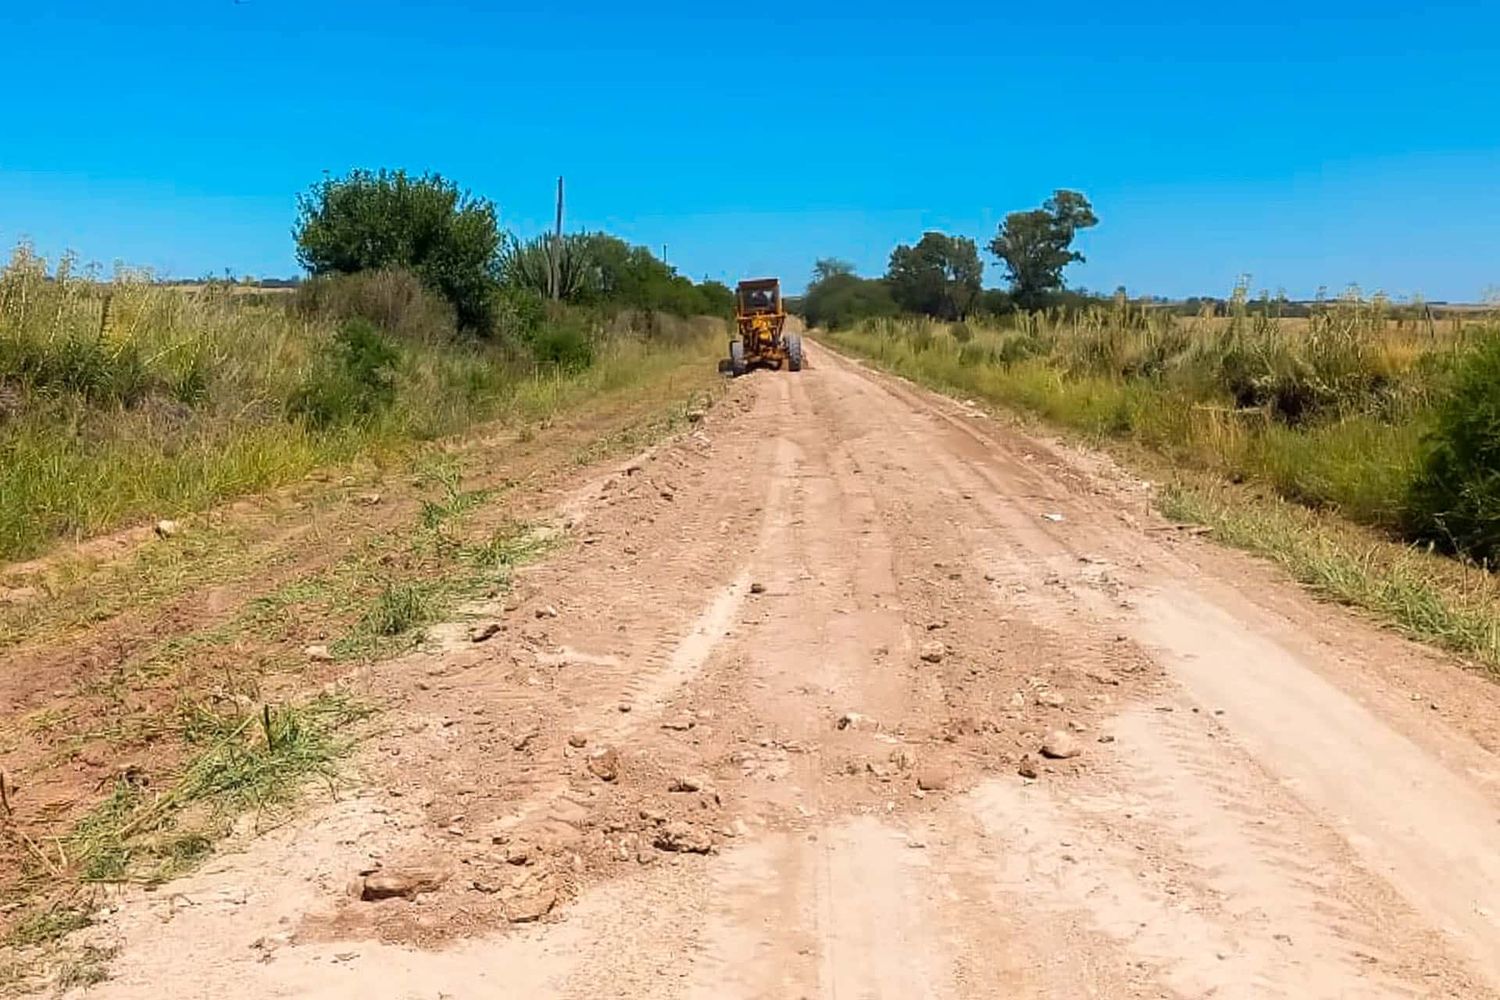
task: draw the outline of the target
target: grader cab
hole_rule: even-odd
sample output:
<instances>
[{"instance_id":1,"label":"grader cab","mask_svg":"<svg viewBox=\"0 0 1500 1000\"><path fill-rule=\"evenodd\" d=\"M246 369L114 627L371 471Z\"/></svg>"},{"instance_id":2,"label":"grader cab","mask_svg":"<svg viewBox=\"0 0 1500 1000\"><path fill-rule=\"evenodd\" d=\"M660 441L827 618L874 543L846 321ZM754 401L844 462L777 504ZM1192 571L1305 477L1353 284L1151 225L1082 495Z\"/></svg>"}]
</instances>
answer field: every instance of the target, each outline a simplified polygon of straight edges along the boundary
<instances>
[{"instance_id":1,"label":"grader cab","mask_svg":"<svg viewBox=\"0 0 1500 1000\"><path fill-rule=\"evenodd\" d=\"M734 376L742 375L756 367L784 368L794 372L801 370L803 363L802 341L798 333L784 331L786 315L777 278L742 280L736 290L736 310L737 332L730 344L730 357L719 366Z\"/></svg>"}]
</instances>

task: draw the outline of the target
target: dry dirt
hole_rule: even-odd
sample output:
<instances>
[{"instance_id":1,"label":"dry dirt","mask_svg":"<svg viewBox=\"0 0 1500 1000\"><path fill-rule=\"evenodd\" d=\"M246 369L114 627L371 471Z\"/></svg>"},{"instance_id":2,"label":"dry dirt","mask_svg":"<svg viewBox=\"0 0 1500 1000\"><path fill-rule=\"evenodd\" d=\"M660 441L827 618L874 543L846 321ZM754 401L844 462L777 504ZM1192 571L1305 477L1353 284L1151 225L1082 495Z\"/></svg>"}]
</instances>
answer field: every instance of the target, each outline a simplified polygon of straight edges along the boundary
<instances>
[{"instance_id":1,"label":"dry dirt","mask_svg":"<svg viewBox=\"0 0 1500 1000\"><path fill-rule=\"evenodd\" d=\"M1500 772L1493 753L1500 702L1491 684L1344 611L1317 604L1263 566L1172 530L1149 511L1149 489L1103 462L872 372L813 345L809 371L743 378L693 431L641 457L557 487L550 502L567 541L550 559L525 571L483 643L450 628L425 651L366 668L347 683L389 706L357 759L355 785L274 832L232 843L196 875L153 891L122 890L86 938L119 951L97 997L577 997L671 998L1160 997L1500 997Z\"/></svg>"}]
</instances>

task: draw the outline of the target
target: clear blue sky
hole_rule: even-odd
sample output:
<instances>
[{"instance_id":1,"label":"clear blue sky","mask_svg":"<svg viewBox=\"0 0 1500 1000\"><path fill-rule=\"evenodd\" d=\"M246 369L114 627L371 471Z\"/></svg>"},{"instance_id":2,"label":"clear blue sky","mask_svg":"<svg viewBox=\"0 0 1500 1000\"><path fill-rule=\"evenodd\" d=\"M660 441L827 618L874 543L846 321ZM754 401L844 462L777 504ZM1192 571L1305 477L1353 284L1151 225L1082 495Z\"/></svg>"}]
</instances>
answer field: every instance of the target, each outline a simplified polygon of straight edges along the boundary
<instances>
[{"instance_id":1,"label":"clear blue sky","mask_svg":"<svg viewBox=\"0 0 1500 1000\"><path fill-rule=\"evenodd\" d=\"M932 227L988 240L1005 211L1035 206L1057 186L1084 190L1103 220L1081 243L1090 260L1068 273L1072 284L1174 295L1227 292L1238 273L1300 297L1323 285L1471 300L1500 283L1500 2L1108 2L807 5L803 3L529 4L316 0L0 3L0 45L9 93L0 126L0 243L28 236L48 255L70 247L88 259L148 265L178 277L228 269L266 277L296 271L289 233L296 194L323 174L360 166L438 170L498 203L505 225L528 234L546 223L555 175L568 176L571 227L604 228L659 248L693 277L775 273L800 286L817 256L839 255L876 274L893 245Z\"/></svg>"}]
</instances>

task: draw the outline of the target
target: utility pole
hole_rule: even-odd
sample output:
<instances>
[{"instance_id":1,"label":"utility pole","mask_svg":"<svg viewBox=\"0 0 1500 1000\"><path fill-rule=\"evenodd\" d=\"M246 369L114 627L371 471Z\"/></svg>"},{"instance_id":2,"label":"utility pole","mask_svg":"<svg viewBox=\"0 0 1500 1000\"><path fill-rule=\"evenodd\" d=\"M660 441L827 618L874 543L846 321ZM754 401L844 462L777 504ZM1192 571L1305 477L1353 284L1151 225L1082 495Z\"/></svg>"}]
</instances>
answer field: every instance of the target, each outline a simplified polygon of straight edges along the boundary
<instances>
[{"instance_id":1,"label":"utility pole","mask_svg":"<svg viewBox=\"0 0 1500 1000\"><path fill-rule=\"evenodd\" d=\"M661 259L664 264L668 263L668 255L667 257L668 245L665 243L663 243L662 248L662 252Z\"/></svg>"},{"instance_id":2,"label":"utility pole","mask_svg":"<svg viewBox=\"0 0 1500 1000\"><path fill-rule=\"evenodd\" d=\"M560 174L557 183L555 228L554 230L549 279L551 298L555 301L560 300L562 238L564 203L564 179Z\"/></svg>"}]
</instances>

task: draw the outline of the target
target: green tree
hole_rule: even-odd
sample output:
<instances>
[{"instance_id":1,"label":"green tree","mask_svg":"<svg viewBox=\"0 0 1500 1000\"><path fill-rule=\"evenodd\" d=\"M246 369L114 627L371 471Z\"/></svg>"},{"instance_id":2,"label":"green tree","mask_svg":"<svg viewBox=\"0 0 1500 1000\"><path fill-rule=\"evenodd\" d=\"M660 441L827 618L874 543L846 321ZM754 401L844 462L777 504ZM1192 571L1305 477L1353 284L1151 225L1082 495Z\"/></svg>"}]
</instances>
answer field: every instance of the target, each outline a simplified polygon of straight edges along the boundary
<instances>
[{"instance_id":1,"label":"green tree","mask_svg":"<svg viewBox=\"0 0 1500 1000\"><path fill-rule=\"evenodd\" d=\"M1049 293L1063 289L1062 271L1071 263L1084 261L1084 256L1071 248L1077 231L1097 225L1098 220L1085 196L1078 192L1058 190L1039 209L1009 213L987 248L1007 269L1013 297L1020 308L1031 310L1045 305Z\"/></svg>"},{"instance_id":2,"label":"green tree","mask_svg":"<svg viewBox=\"0 0 1500 1000\"><path fill-rule=\"evenodd\" d=\"M500 264L501 236L493 203L459 190L455 184L434 173L412 178L404 171L353 171L343 178L327 177L298 198L299 214L293 233L300 263L314 275L407 267L452 304L461 327L481 333L489 333Z\"/></svg>"},{"instance_id":3,"label":"green tree","mask_svg":"<svg viewBox=\"0 0 1500 1000\"><path fill-rule=\"evenodd\" d=\"M815 263L813 277L801 301L802 314L807 323L813 326L835 329L847 327L860 320L875 317L896 315L899 311L885 279L868 279L857 276L851 263L827 257Z\"/></svg>"},{"instance_id":4,"label":"green tree","mask_svg":"<svg viewBox=\"0 0 1500 1000\"><path fill-rule=\"evenodd\" d=\"M886 278L892 298L903 309L947 320L963 319L967 316L980 292L982 268L975 241L964 237L953 237L937 232L926 232L915 246L898 245L891 254Z\"/></svg>"}]
</instances>

